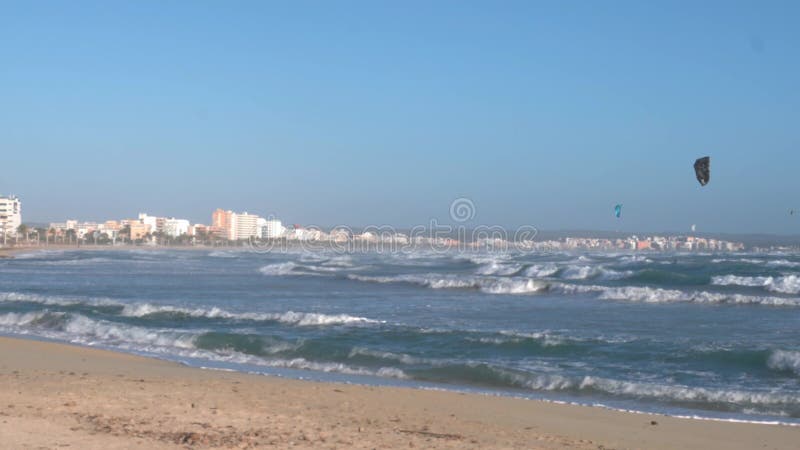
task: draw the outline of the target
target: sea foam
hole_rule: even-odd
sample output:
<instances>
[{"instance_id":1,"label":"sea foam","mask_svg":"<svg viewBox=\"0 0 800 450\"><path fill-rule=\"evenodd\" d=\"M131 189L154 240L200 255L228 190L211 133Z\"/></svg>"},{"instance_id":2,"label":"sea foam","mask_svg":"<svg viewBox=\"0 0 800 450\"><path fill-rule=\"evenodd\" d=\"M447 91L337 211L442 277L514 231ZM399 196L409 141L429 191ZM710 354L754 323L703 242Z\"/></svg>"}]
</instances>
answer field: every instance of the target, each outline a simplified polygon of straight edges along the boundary
<instances>
[{"instance_id":1,"label":"sea foam","mask_svg":"<svg viewBox=\"0 0 800 450\"><path fill-rule=\"evenodd\" d=\"M726 276L716 276L712 278L712 284L717 285L732 285L758 287L763 287L770 291L787 294L796 294L800 293L800 278L796 275L790 275L777 277L767 276L750 277L746 276L724 275Z\"/></svg>"}]
</instances>

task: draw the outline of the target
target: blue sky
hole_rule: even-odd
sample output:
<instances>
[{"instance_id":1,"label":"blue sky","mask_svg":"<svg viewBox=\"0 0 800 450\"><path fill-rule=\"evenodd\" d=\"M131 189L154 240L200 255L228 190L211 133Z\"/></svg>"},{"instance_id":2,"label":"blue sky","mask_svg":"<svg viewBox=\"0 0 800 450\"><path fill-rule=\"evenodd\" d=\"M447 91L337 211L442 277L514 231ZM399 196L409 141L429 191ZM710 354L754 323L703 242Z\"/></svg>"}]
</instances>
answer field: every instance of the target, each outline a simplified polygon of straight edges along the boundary
<instances>
[{"instance_id":1,"label":"blue sky","mask_svg":"<svg viewBox=\"0 0 800 450\"><path fill-rule=\"evenodd\" d=\"M800 216L789 217L788 208L800 208L800 57L800 2L580 2L428 2L112 2L0 2L0 192L22 196L26 221L131 217L140 211L207 222L214 207L277 215L290 223L409 226L447 217L452 199L469 197L477 207L474 224L531 225L544 229L687 230L693 222L703 231L791 233L800 232ZM703 189L694 179L692 161L703 155L712 155L712 182ZM625 204L622 221L612 217L615 203Z\"/></svg>"}]
</instances>

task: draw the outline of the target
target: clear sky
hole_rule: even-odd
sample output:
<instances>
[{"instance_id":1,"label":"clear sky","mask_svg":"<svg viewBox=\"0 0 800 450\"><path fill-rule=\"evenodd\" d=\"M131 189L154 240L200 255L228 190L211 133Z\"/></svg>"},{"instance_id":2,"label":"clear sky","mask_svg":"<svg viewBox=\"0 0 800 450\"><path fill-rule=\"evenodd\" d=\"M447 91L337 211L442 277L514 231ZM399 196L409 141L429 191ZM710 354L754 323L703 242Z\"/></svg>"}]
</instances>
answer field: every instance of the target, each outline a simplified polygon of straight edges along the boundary
<instances>
[{"instance_id":1,"label":"clear sky","mask_svg":"<svg viewBox=\"0 0 800 450\"><path fill-rule=\"evenodd\" d=\"M234 2L214 1L0 1L0 193L20 195L26 221L125 218L142 211L208 223L214 207L275 215L291 223L407 226L448 217L449 202L458 197L471 198L477 208L474 224L531 225L544 229L688 230L693 222L701 231L800 233L800 215L790 216L787 211L800 205L800 2L673 1L606 1L395 1ZM692 161L703 155L712 156L712 182L702 189L693 177ZM612 216L615 203L625 204L621 221Z\"/></svg>"}]
</instances>

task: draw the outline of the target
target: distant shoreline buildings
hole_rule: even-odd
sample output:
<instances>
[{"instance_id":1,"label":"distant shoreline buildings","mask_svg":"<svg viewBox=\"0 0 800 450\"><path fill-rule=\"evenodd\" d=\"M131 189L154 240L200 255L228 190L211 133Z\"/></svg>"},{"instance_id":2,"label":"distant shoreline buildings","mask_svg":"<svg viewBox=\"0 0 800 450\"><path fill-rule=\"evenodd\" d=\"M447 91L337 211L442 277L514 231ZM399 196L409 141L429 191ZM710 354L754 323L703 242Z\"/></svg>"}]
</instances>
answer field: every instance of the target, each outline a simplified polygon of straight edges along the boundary
<instances>
[{"instance_id":1,"label":"distant shoreline buildings","mask_svg":"<svg viewBox=\"0 0 800 450\"><path fill-rule=\"evenodd\" d=\"M746 249L744 243L692 236L632 236L614 239L603 238L571 237L539 241L531 240L512 242L503 237L483 235L475 239L440 237L428 230L409 235L388 229L367 229L359 232L343 227L337 227L327 232L313 227L305 228L297 224L287 229L280 220L273 217L266 218L247 212L239 213L218 208L211 213L211 225L193 224L188 220L171 217L154 216L141 212L137 218L91 222L72 220L50 223L47 228L29 228L22 224L21 201L15 196L0 197L0 242L6 244L10 238L19 243L20 238L28 242L33 235L37 242L60 244L79 244L114 245L125 243L143 245L237 245L242 242L277 240L308 242L350 243L367 248L378 246L397 248L401 246L428 245L442 248L487 249L517 248L533 251L562 251L579 250L602 251L741 251Z\"/></svg>"},{"instance_id":2,"label":"distant shoreline buildings","mask_svg":"<svg viewBox=\"0 0 800 450\"><path fill-rule=\"evenodd\" d=\"M72 220L50 223L47 229L48 236L55 242L89 241L93 243L116 243L120 241L146 244L183 243L205 242L211 240L237 241L259 239L277 239L285 236L288 230L283 226L281 221L273 218L263 218L257 215L248 213L237 213L229 210L217 209L211 215L211 225L199 224L192 224L189 220L172 217L153 216L146 213L140 213L136 219L109 220L101 223Z\"/></svg>"}]
</instances>

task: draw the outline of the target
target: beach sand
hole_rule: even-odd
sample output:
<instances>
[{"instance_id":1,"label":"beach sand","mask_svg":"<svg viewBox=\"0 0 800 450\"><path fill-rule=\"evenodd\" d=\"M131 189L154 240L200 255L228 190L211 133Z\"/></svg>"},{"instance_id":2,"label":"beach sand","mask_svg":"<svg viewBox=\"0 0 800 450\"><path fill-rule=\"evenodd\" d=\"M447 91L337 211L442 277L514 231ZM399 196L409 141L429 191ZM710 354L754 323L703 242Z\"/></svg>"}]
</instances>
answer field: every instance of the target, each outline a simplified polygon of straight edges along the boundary
<instances>
[{"instance_id":1,"label":"beach sand","mask_svg":"<svg viewBox=\"0 0 800 450\"><path fill-rule=\"evenodd\" d=\"M40 341L0 338L0 448L78 448L82 449L169 448L384 448L647 448L766 449L797 448L800 443L800 427L693 420L613 411L604 409L473 394L289 380L280 378L191 368L170 362L95 349Z\"/></svg>"}]
</instances>

